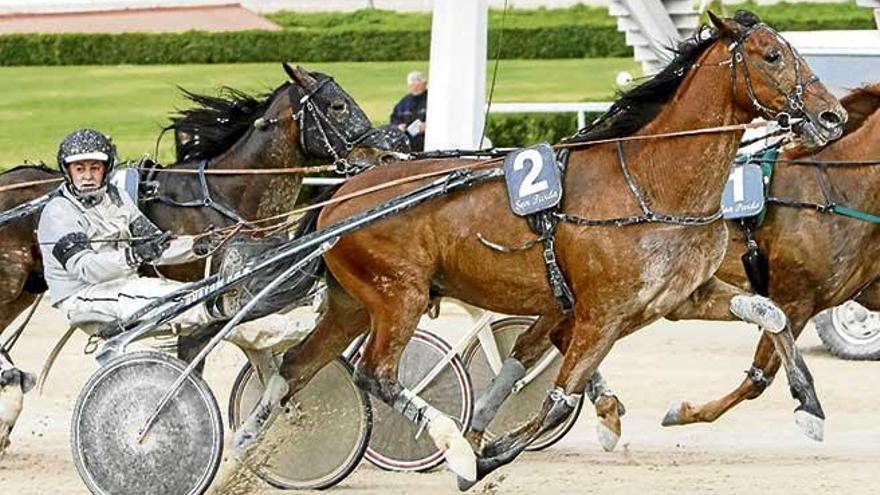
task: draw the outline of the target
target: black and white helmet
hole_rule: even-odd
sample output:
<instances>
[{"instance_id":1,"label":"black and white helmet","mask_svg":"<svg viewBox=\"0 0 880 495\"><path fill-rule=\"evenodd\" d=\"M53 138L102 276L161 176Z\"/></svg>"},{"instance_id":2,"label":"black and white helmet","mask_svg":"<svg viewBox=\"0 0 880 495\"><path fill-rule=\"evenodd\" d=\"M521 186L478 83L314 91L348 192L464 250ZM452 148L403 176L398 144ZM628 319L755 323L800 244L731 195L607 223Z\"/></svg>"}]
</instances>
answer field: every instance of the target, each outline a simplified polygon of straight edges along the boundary
<instances>
[{"instance_id":1,"label":"black and white helmet","mask_svg":"<svg viewBox=\"0 0 880 495\"><path fill-rule=\"evenodd\" d=\"M75 194L79 195L72 183L68 168L69 164L79 161L88 160L96 160L105 163L105 169L100 191L94 191L102 194L116 166L116 149L110 138L99 132L91 129L79 129L66 136L60 144L57 157L59 166L70 188Z\"/></svg>"}]
</instances>

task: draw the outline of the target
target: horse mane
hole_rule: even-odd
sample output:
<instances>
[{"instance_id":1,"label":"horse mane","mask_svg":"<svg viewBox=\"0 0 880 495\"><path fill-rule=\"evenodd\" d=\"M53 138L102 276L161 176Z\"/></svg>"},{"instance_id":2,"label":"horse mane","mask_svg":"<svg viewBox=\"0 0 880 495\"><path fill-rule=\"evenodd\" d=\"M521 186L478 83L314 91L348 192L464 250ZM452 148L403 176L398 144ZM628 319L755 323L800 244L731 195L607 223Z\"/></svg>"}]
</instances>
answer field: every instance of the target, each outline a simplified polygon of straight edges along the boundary
<instances>
[{"instance_id":1,"label":"horse mane","mask_svg":"<svg viewBox=\"0 0 880 495\"><path fill-rule=\"evenodd\" d=\"M720 38L716 30L703 26L691 37L681 42L675 47L668 48L675 56L665 68L647 81L627 91L620 93L611 108L593 122L565 141L573 143L622 137L630 135L652 121L659 113L663 106L672 98L692 67L703 53ZM751 12L740 10L734 15L734 20L746 27L750 27L760 22L759 18Z\"/></svg>"},{"instance_id":2,"label":"horse mane","mask_svg":"<svg viewBox=\"0 0 880 495\"><path fill-rule=\"evenodd\" d=\"M277 95L288 87L290 83L285 83L271 92L256 96L250 95L242 91L229 87L223 87L217 96L198 94L179 87L186 98L196 105L191 108L180 110L171 119L172 123L162 131L172 130L179 135L189 138L178 143L177 155L188 160L210 159L226 151L245 134L254 122L265 113Z\"/></svg>"},{"instance_id":3,"label":"horse mane","mask_svg":"<svg viewBox=\"0 0 880 495\"><path fill-rule=\"evenodd\" d=\"M41 161L40 163L35 164L29 163L21 164L9 169L0 172L0 175L5 175L16 171L23 170L31 170L40 171L48 173L52 175L61 175L61 171L53 168L51 168Z\"/></svg>"}]
</instances>

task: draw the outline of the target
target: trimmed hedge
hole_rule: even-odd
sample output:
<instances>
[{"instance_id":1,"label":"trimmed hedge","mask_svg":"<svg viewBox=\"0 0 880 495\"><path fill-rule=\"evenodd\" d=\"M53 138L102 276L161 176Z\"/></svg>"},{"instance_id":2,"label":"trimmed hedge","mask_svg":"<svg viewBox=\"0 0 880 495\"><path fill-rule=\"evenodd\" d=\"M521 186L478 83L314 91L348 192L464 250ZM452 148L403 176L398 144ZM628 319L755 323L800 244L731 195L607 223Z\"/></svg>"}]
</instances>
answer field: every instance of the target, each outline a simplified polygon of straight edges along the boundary
<instances>
[{"instance_id":1,"label":"trimmed hedge","mask_svg":"<svg viewBox=\"0 0 880 495\"><path fill-rule=\"evenodd\" d=\"M282 60L294 60L301 62L427 60L430 49L430 31L332 31L321 33L285 30L281 31L250 31L215 33L193 31L184 33L66 34L20 34L0 36L0 65L97 65L267 62ZM622 34L611 28L595 28L587 26L563 26L553 28L505 29L503 58L514 59L602 57L629 56L632 51L624 43ZM490 53L494 53L497 36L490 31Z\"/></svg>"},{"instance_id":2,"label":"trimmed hedge","mask_svg":"<svg viewBox=\"0 0 880 495\"><path fill-rule=\"evenodd\" d=\"M535 114L509 115L490 114L486 134L491 139L494 146L499 147L526 147L540 142L557 143L563 138L574 134L577 130L577 120L575 114L571 113L564 114L552 113L547 114L537 113ZM601 114L587 114L587 123Z\"/></svg>"},{"instance_id":3,"label":"trimmed hedge","mask_svg":"<svg viewBox=\"0 0 880 495\"><path fill-rule=\"evenodd\" d=\"M425 25L426 14L408 14L380 11L360 11L352 13L313 14L280 13L272 17L288 28L281 31L154 33L94 34L19 34L0 36L0 65L98 65L265 62L287 60L306 62L427 60L430 48L430 27ZM617 32L614 20L601 9L579 6L568 9L515 10L508 12L505 24L502 58L513 59L607 57L631 56L632 50L625 45L624 34ZM811 4L763 6L744 4L759 13L767 22L781 30L828 29L870 29L873 25L872 11L849 4ZM490 14L489 53L495 54L501 12L495 11Z\"/></svg>"}]
</instances>

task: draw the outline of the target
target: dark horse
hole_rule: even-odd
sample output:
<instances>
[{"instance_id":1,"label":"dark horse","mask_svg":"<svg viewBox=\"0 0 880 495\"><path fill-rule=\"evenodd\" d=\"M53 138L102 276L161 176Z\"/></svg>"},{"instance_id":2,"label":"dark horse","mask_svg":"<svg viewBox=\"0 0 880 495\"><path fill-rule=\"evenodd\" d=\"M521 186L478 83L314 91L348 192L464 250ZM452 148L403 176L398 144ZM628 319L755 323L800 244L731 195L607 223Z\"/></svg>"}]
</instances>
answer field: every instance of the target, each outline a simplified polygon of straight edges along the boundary
<instances>
[{"instance_id":1,"label":"dark horse","mask_svg":"<svg viewBox=\"0 0 880 495\"><path fill-rule=\"evenodd\" d=\"M792 207L770 202L765 222L754 232L758 248L766 257L769 270L769 295L789 315L792 332L797 338L809 319L824 310L854 298L869 309L880 310L880 225L806 207ZM792 201L822 205L831 201L865 212L876 214L880 209L880 168L876 163L880 155L880 83L854 90L841 100L850 117L845 136L814 154L798 147L781 153L775 169L770 196L786 202ZM685 402L671 408L663 422L668 426L713 421L744 400L757 398L769 385L781 364L765 335L758 345L750 372L737 388L723 398L698 406ZM726 256L717 277L744 289L749 283L740 260L745 251L746 243L741 229L731 224L732 234ZM713 293L692 302L693 308L675 317L724 320L730 317L713 308L713 301L724 297L724 293ZM865 161L864 165L840 163L848 161ZM825 184L830 197L825 197Z\"/></svg>"},{"instance_id":2,"label":"dark horse","mask_svg":"<svg viewBox=\"0 0 880 495\"><path fill-rule=\"evenodd\" d=\"M194 138L183 146L180 154L186 156L186 161L172 165L170 169L194 170L207 160L206 168L242 170L259 168L274 169L311 166L340 160L354 151L369 160L380 159L372 150L392 150L398 145L391 135L373 128L368 118L353 99L328 76L285 65L290 80L259 100L232 90L227 98L189 95L200 107L187 110L174 120L172 127ZM4 328L46 289L34 229L39 216L35 215L0 226L0 236L4 244L0 266L0 328ZM210 200L225 206L247 221L291 211L300 190L303 174L211 175L207 178ZM236 223L235 219L213 207L180 208L170 202L199 202L205 199L199 178L192 174L163 173L158 168L153 179L158 183L159 200L140 203L144 213L162 229L178 234L195 234ZM55 182L0 192L0 211L5 211L52 191L59 185ZM43 166L19 166L0 175L0 186L60 177L60 172ZM204 274L203 261L162 268L163 275L176 280L193 281Z\"/></svg>"},{"instance_id":3,"label":"dark horse","mask_svg":"<svg viewBox=\"0 0 880 495\"><path fill-rule=\"evenodd\" d=\"M600 219L642 214L639 223L625 227L590 227L562 221L556 233L556 255L577 299L572 314L563 314L549 289L541 250L530 249L507 253L488 251L478 237L518 246L534 237L525 220L511 213L503 182L483 183L463 192L456 192L344 236L324 257L329 274L326 309L315 330L300 344L286 352L281 367L284 387L269 387L260 406L236 435L236 446L249 450L265 424L267 407L292 398L322 368L368 327L371 331L356 373L357 384L427 430L465 489L496 468L513 460L536 436L563 421L585 389L588 380L616 340L672 312L700 288L712 283L727 246L727 229L717 213L724 184L744 127L693 136L591 145L589 141L747 123L760 114L773 119L783 112L804 118L798 132L819 145L839 136L846 116L838 101L813 77L810 68L778 34L747 12L732 19L712 18L717 31L704 30L684 45L670 66L649 81L627 93L601 121L570 147L562 207L566 219ZM555 386L534 418L522 427L485 445L477 457L451 420L396 381L399 358L434 294L452 297L498 313L540 316L528 333L549 335L565 356ZM742 296L742 314L774 332L771 339L783 351L804 412L820 421L823 415L809 375L775 306L757 296ZM375 168L348 180L336 194L340 196L419 173L478 165L466 160L429 160ZM424 183L408 183L373 192L324 208L318 226L326 226L412 190ZM643 206L665 215L648 215Z\"/></svg>"}]
</instances>

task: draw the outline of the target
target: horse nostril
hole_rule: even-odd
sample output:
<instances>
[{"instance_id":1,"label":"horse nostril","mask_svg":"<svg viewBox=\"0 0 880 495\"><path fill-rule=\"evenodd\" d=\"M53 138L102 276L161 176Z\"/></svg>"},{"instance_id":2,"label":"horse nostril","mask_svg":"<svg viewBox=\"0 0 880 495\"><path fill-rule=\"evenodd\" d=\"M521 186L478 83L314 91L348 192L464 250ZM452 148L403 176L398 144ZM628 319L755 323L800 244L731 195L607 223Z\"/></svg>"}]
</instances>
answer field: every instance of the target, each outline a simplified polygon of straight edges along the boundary
<instances>
[{"instance_id":1,"label":"horse nostril","mask_svg":"<svg viewBox=\"0 0 880 495\"><path fill-rule=\"evenodd\" d=\"M834 112L830 111L825 111L820 114L819 118L823 124L829 127L835 127L839 126L843 124L843 120L840 115Z\"/></svg>"}]
</instances>

